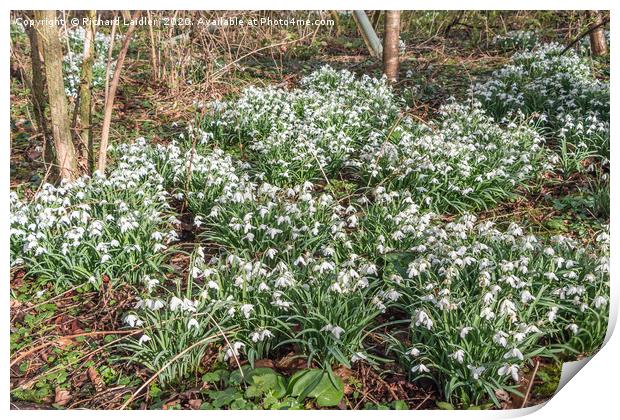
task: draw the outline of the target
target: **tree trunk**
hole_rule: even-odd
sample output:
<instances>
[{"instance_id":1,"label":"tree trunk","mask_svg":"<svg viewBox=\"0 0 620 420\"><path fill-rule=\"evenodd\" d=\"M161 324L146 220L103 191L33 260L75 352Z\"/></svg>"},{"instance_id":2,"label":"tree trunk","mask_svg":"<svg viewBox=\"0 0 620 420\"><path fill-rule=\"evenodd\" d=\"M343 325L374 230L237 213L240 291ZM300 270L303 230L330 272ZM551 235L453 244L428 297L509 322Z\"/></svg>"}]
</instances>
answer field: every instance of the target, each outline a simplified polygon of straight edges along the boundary
<instances>
[{"instance_id":1,"label":"tree trunk","mask_svg":"<svg viewBox=\"0 0 620 420\"><path fill-rule=\"evenodd\" d=\"M375 58L380 59L382 55L382 47L381 42L375 32L364 10L353 10L353 16L357 26L368 49L370 54Z\"/></svg>"},{"instance_id":2,"label":"tree trunk","mask_svg":"<svg viewBox=\"0 0 620 420\"><path fill-rule=\"evenodd\" d=\"M36 29L31 26L27 26L26 30L30 43L30 51L32 71L32 75L31 94L35 117L39 131L42 137L43 153L44 165L53 164L54 158L53 150L48 133L47 121L45 115L47 100L45 93L46 90L42 54L43 47L41 38L38 34Z\"/></svg>"},{"instance_id":3,"label":"tree trunk","mask_svg":"<svg viewBox=\"0 0 620 420\"><path fill-rule=\"evenodd\" d=\"M78 174L75 150L72 140L69 121L68 108L63 79L63 54L56 22L56 12L52 10L35 11L36 20L46 21L51 23L39 25L36 29L42 38L43 50L52 126L52 133L60 177L64 180L74 180Z\"/></svg>"},{"instance_id":4,"label":"tree trunk","mask_svg":"<svg viewBox=\"0 0 620 420\"><path fill-rule=\"evenodd\" d=\"M390 82L394 82L398 80L399 57L399 41L400 19L400 11L396 10L387 10L385 17L385 34L383 50L383 55L384 73Z\"/></svg>"},{"instance_id":5,"label":"tree trunk","mask_svg":"<svg viewBox=\"0 0 620 420\"><path fill-rule=\"evenodd\" d=\"M607 54L607 46L604 32L603 21L603 17L600 11L592 11L591 14L594 18L593 26L599 26L590 33L590 38L591 52L593 56L599 56Z\"/></svg>"},{"instance_id":6,"label":"tree trunk","mask_svg":"<svg viewBox=\"0 0 620 420\"><path fill-rule=\"evenodd\" d=\"M79 134L84 154L87 160L87 167L89 172L94 171L94 156L92 132L92 90L93 68L95 53L96 10L89 10L87 14L89 21L86 30L84 44L83 59L79 91Z\"/></svg>"},{"instance_id":7,"label":"tree trunk","mask_svg":"<svg viewBox=\"0 0 620 420\"><path fill-rule=\"evenodd\" d=\"M113 78L110 84L109 92L106 93L106 101L104 111L104 117L102 125L102 131L98 165L98 171L104 175L107 163L107 152L110 128L113 108L115 95L118 85L122 68L127 52L131 38L136 26L134 25L130 25L125 35L124 42L116 62ZM137 20L140 15L140 11L135 11L132 17L133 20Z\"/></svg>"}]
</instances>

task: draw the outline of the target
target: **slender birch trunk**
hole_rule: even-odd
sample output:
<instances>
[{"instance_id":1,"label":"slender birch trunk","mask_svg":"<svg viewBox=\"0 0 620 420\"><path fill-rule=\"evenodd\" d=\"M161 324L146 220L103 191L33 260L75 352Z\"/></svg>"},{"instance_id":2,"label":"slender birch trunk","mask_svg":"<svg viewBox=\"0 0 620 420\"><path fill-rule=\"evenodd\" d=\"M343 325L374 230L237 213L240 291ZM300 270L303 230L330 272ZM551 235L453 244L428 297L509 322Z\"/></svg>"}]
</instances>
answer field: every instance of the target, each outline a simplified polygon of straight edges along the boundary
<instances>
[{"instance_id":1,"label":"slender birch trunk","mask_svg":"<svg viewBox=\"0 0 620 420\"><path fill-rule=\"evenodd\" d=\"M106 94L106 101L104 111L104 117L102 125L102 131L98 165L98 169L102 174L105 173L107 162L107 152L112 114L115 96L119 81L122 68L129 46L132 34L135 30L135 25L130 25L125 35L124 42L116 62L113 78L110 84L109 90ZM141 11L135 11L132 17L133 20L137 20L140 15Z\"/></svg>"},{"instance_id":2,"label":"slender birch trunk","mask_svg":"<svg viewBox=\"0 0 620 420\"><path fill-rule=\"evenodd\" d=\"M399 58L399 42L400 20L400 10L387 10L385 17L385 34L383 52L384 73L387 77L389 81L394 82L398 80Z\"/></svg>"}]
</instances>

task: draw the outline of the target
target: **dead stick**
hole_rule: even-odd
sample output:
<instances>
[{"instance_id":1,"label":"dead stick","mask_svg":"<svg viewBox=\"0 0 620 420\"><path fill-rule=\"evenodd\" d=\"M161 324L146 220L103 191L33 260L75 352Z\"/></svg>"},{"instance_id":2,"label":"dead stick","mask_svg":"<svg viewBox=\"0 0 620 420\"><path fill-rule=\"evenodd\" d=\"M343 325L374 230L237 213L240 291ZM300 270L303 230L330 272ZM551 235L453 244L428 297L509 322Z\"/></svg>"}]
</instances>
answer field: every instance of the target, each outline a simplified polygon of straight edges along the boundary
<instances>
[{"instance_id":1,"label":"dead stick","mask_svg":"<svg viewBox=\"0 0 620 420\"><path fill-rule=\"evenodd\" d=\"M541 361L537 360L536 363L533 373L529 381L527 389L523 400L520 408L524 408L526 404L534 382L538 368L539 368L540 362Z\"/></svg>"}]
</instances>

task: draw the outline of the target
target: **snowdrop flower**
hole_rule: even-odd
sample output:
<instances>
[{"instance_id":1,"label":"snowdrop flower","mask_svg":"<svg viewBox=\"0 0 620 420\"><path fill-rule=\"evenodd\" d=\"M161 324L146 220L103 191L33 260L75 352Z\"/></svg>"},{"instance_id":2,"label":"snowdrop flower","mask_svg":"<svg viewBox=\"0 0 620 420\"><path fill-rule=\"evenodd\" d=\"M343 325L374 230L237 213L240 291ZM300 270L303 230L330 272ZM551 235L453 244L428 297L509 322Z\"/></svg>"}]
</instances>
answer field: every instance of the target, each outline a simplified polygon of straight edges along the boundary
<instances>
[{"instance_id":1,"label":"snowdrop flower","mask_svg":"<svg viewBox=\"0 0 620 420\"><path fill-rule=\"evenodd\" d=\"M328 324L323 327L320 331L328 331L338 340L339 340L341 335L345 332L345 330L337 325Z\"/></svg>"},{"instance_id":2,"label":"snowdrop flower","mask_svg":"<svg viewBox=\"0 0 620 420\"><path fill-rule=\"evenodd\" d=\"M141 336L138 342L138 343L141 347L145 342L150 341L150 337L147 335L145 334Z\"/></svg>"},{"instance_id":3,"label":"snowdrop flower","mask_svg":"<svg viewBox=\"0 0 620 420\"><path fill-rule=\"evenodd\" d=\"M254 307L253 305L249 304L243 304L240 309L246 319L249 319L252 311L253 311Z\"/></svg>"},{"instance_id":4,"label":"snowdrop flower","mask_svg":"<svg viewBox=\"0 0 620 420\"><path fill-rule=\"evenodd\" d=\"M473 330L473 327L463 327L460 332L460 334L459 334L461 339L465 339L465 338L470 331Z\"/></svg>"},{"instance_id":5,"label":"snowdrop flower","mask_svg":"<svg viewBox=\"0 0 620 420\"><path fill-rule=\"evenodd\" d=\"M356 363L357 361L364 360L368 360L368 358L365 354L361 352L357 352L351 356L351 363Z\"/></svg>"},{"instance_id":6,"label":"snowdrop flower","mask_svg":"<svg viewBox=\"0 0 620 420\"><path fill-rule=\"evenodd\" d=\"M520 360L524 360L524 357L520 350L516 348L513 348L513 349L505 353L503 357L505 358L503 359L513 358L517 358Z\"/></svg>"},{"instance_id":7,"label":"snowdrop flower","mask_svg":"<svg viewBox=\"0 0 620 420\"><path fill-rule=\"evenodd\" d=\"M432 330L433 322L425 311L421 310L416 310L415 314L414 315L415 322L415 326L419 326L421 325L425 326L428 330Z\"/></svg>"},{"instance_id":8,"label":"snowdrop flower","mask_svg":"<svg viewBox=\"0 0 620 420\"><path fill-rule=\"evenodd\" d=\"M498 331L493 337L493 341L497 344L503 347L507 347L507 340L508 334L502 331Z\"/></svg>"},{"instance_id":9,"label":"snowdrop flower","mask_svg":"<svg viewBox=\"0 0 620 420\"><path fill-rule=\"evenodd\" d=\"M411 372L415 373L417 372L422 373L426 373L430 372L429 368L427 367L423 364L419 364L415 366L414 365L411 369Z\"/></svg>"},{"instance_id":10,"label":"snowdrop flower","mask_svg":"<svg viewBox=\"0 0 620 420\"><path fill-rule=\"evenodd\" d=\"M174 295L171 299L169 304L170 310L174 312L175 311L180 308L183 304L183 301L175 296Z\"/></svg>"},{"instance_id":11,"label":"snowdrop flower","mask_svg":"<svg viewBox=\"0 0 620 420\"><path fill-rule=\"evenodd\" d=\"M132 314L128 314L124 319L124 322L129 326L133 328L135 327L139 327L144 324L143 323L138 317Z\"/></svg>"},{"instance_id":12,"label":"snowdrop flower","mask_svg":"<svg viewBox=\"0 0 620 420\"><path fill-rule=\"evenodd\" d=\"M558 307L552 307L550 311L548 311L547 316L549 322L553 323L557 317Z\"/></svg>"},{"instance_id":13,"label":"snowdrop flower","mask_svg":"<svg viewBox=\"0 0 620 420\"><path fill-rule=\"evenodd\" d=\"M420 354L420 350L416 348L412 348L409 352L409 356L410 355L414 357L418 357Z\"/></svg>"},{"instance_id":14,"label":"snowdrop flower","mask_svg":"<svg viewBox=\"0 0 620 420\"><path fill-rule=\"evenodd\" d=\"M246 346L243 342L235 342L228 346L224 356L224 360L228 360L232 357L236 358L240 355L240 350Z\"/></svg>"},{"instance_id":15,"label":"snowdrop flower","mask_svg":"<svg viewBox=\"0 0 620 420\"><path fill-rule=\"evenodd\" d=\"M450 357L457 361L457 362L462 364L464 360L465 353L464 350L460 349L450 355Z\"/></svg>"},{"instance_id":16,"label":"snowdrop flower","mask_svg":"<svg viewBox=\"0 0 620 420\"><path fill-rule=\"evenodd\" d=\"M535 298L529 291L525 290L521 292L521 302L525 304L526 304L535 299Z\"/></svg>"},{"instance_id":17,"label":"snowdrop flower","mask_svg":"<svg viewBox=\"0 0 620 420\"><path fill-rule=\"evenodd\" d=\"M473 379L476 380L478 380L482 374L486 369L485 367L476 367L471 365L467 365L468 369L469 369Z\"/></svg>"},{"instance_id":18,"label":"snowdrop flower","mask_svg":"<svg viewBox=\"0 0 620 420\"><path fill-rule=\"evenodd\" d=\"M574 334L577 334L579 330L579 328L577 324L573 323L570 324L565 327L565 328L569 330Z\"/></svg>"},{"instance_id":19,"label":"snowdrop flower","mask_svg":"<svg viewBox=\"0 0 620 420\"><path fill-rule=\"evenodd\" d=\"M491 320L495 318L495 313L489 307L485 307L482 311L480 316L486 320Z\"/></svg>"},{"instance_id":20,"label":"snowdrop flower","mask_svg":"<svg viewBox=\"0 0 620 420\"><path fill-rule=\"evenodd\" d=\"M607 304L607 298L606 298L602 296L596 296L593 302L593 306L597 309L599 309Z\"/></svg>"},{"instance_id":21,"label":"snowdrop flower","mask_svg":"<svg viewBox=\"0 0 620 420\"><path fill-rule=\"evenodd\" d=\"M514 381L517 382L519 381L519 369L518 365L512 364L513 365L506 364L504 365L498 369L498 375L502 376L506 376L511 375Z\"/></svg>"},{"instance_id":22,"label":"snowdrop flower","mask_svg":"<svg viewBox=\"0 0 620 420\"><path fill-rule=\"evenodd\" d=\"M195 327L198 331L199 329L199 325L198 321L194 318L192 318L188 321L187 328L189 330L193 327Z\"/></svg>"},{"instance_id":23,"label":"snowdrop flower","mask_svg":"<svg viewBox=\"0 0 620 420\"><path fill-rule=\"evenodd\" d=\"M260 329L251 333L250 337L253 342L261 342L268 338L272 338L275 336L267 329Z\"/></svg>"}]
</instances>

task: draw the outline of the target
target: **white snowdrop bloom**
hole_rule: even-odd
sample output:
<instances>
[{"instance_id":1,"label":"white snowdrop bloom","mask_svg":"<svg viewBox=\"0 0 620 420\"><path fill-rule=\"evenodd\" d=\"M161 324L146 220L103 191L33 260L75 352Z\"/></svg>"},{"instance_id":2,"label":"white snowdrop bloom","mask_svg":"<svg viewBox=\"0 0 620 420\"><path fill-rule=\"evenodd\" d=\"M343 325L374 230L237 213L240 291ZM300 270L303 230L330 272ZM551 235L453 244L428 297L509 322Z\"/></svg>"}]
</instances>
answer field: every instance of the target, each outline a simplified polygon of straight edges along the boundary
<instances>
[{"instance_id":1,"label":"white snowdrop bloom","mask_svg":"<svg viewBox=\"0 0 620 420\"><path fill-rule=\"evenodd\" d=\"M552 307L550 311L548 311L547 316L549 322L553 323L557 317L558 307Z\"/></svg>"},{"instance_id":2,"label":"white snowdrop bloom","mask_svg":"<svg viewBox=\"0 0 620 420\"><path fill-rule=\"evenodd\" d=\"M160 309L165 307L165 303L162 301L158 299L153 300L149 299L147 299L146 303L146 307L154 311L156 311Z\"/></svg>"},{"instance_id":3,"label":"white snowdrop bloom","mask_svg":"<svg viewBox=\"0 0 620 420\"><path fill-rule=\"evenodd\" d=\"M428 330L432 330L433 322L426 312L422 310L416 310L414 314L415 326L419 326L422 325L428 329Z\"/></svg>"},{"instance_id":4,"label":"white snowdrop bloom","mask_svg":"<svg viewBox=\"0 0 620 420\"><path fill-rule=\"evenodd\" d=\"M339 340L341 335L345 332L345 330L337 325L328 324L323 327L322 327L320 331L327 331L331 333L334 337L335 338Z\"/></svg>"},{"instance_id":5,"label":"white snowdrop bloom","mask_svg":"<svg viewBox=\"0 0 620 420\"><path fill-rule=\"evenodd\" d=\"M584 276L584 281L591 283L595 281L596 279L596 278L593 274L589 273Z\"/></svg>"},{"instance_id":6,"label":"white snowdrop bloom","mask_svg":"<svg viewBox=\"0 0 620 420\"><path fill-rule=\"evenodd\" d=\"M270 259L273 259L276 255L278 252L278 251L272 248L271 248L267 250L265 255Z\"/></svg>"},{"instance_id":7,"label":"white snowdrop bloom","mask_svg":"<svg viewBox=\"0 0 620 420\"><path fill-rule=\"evenodd\" d=\"M515 347L515 348L512 349L504 354L504 359L513 358L517 358L520 360L524 360L524 356L523 355L519 349Z\"/></svg>"},{"instance_id":8,"label":"white snowdrop bloom","mask_svg":"<svg viewBox=\"0 0 620 420\"><path fill-rule=\"evenodd\" d=\"M478 380L482 374L487 369L484 367L476 367L471 365L467 365L467 366L470 371L471 375L474 380Z\"/></svg>"},{"instance_id":9,"label":"white snowdrop bloom","mask_svg":"<svg viewBox=\"0 0 620 420\"><path fill-rule=\"evenodd\" d=\"M151 234L151 239L158 240L156 241L160 241L162 240L164 236L162 232L156 231Z\"/></svg>"},{"instance_id":10,"label":"white snowdrop bloom","mask_svg":"<svg viewBox=\"0 0 620 420\"><path fill-rule=\"evenodd\" d=\"M306 260L300 255L294 262L293 264L297 266L306 266Z\"/></svg>"},{"instance_id":11,"label":"white snowdrop bloom","mask_svg":"<svg viewBox=\"0 0 620 420\"><path fill-rule=\"evenodd\" d=\"M228 360L231 358L236 358L239 356L240 352L245 346L246 345L242 342L235 342L228 346L224 356L224 360Z\"/></svg>"},{"instance_id":12,"label":"white snowdrop bloom","mask_svg":"<svg viewBox=\"0 0 620 420\"><path fill-rule=\"evenodd\" d=\"M253 342L261 342L269 338L273 338L275 336L267 329L263 328L255 331L250 334L250 337Z\"/></svg>"},{"instance_id":13,"label":"white snowdrop bloom","mask_svg":"<svg viewBox=\"0 0 620 420\"><path fill-rule=\"evenodd\" d=\"M521 294L521 302L525 304L529 303L530 302L536 298L527 290L523 290Z\"/></svg>"},{"instance_id":14,"label":"white snowdrop bloom","mask_svg":"<svg viewBox=\"0 0 620 420\"><path fill-rule=\"evenodd\" d=\"M414 347L407 353L410 355L414 357L418 357L420 354L420 350Z\"/></svg>"},{"instance_id":15,"label":"white snowdrop bloom","mask_svg":"<svg viewBox=\"0 0 620 420\"><path fill-rule=\"evenodd\" d=\"M606 298L602 296L598 296L594 298L593 305L596 309L600 309L602 307L606 306L608 301L607 298Z\"/></svg>"},{"instance_id":16,"label":"white snowdrop bloom","mask_svg":"<svg viewBox=\"0 0 620 420\"><path fill-rule=\"evenodd\" d=\"M189 330L193 327L198 330L200 328L199 323L195 318L191 318L188 322L187 325L187 329Z\"/></svg>"},{"instance_id":17,"label":"white snowdrop bloom","mask_svg":"<svg viewBox=\"0 0 620 420\"><path fill-rule=\"evenodd\" d=\"M566 329L571 331L573 334L577 334L579 332L579 328L577 324L573 323L571 323L565 327Z\"/></svg>"},{"instance_id":18,"label":"white snowdrop bloom","mask_svg":"<svg viewBox=\"0 0 620 420\"><path fill-rule=\"evenodd\" d=\"M511 375L514 381L517 382L519 381L519 369L518 365L512 364L513 365L507 364L504 365L498 369L498 375L502 376L506 376Z\"/></svg>"},{"instance_id":19,"label":"white snowdrop bloom","mask_svg":"<svg viewBox=\"0 0 620 420\"><path fill-rule=\"evenodd\" d=\"M202 274L201 269L196 266L194 266L191 271L191 277L195 279L201 276Z\"/></svg>"},{"instance_id":20,"label":"white snowdrop bloom","mask_svg":"<svg viewBox=\"0 0 620 420\"><path fill-rule=\"evenodd\" d=\"M170 310L174 312L175 311L181 307L182 307L183 303L183 301L175 296L174 296L170 299L169 306Z\"/></svg>"},{"instance_id":21,"label":"white snowdrop bloom","mask_svg":"<svg viewBox=\"0 0 620 420\"><path fill-rule=\"evenodd\" d=\"M390 289L385 295L386 298L391 301L397 301L402 296L401 293L400 293L393 289Z\"/></svg>"},{"instance_id":22,"label":"white snowdrop bloom","mask_svg":"<svg viewBox=\"0 0 620 420\"><path fill-rule=\"evenodd\" d=\"M487 292L483 297L483 302L487 305L491 303L495 300L495 297L493 293L489 292Z\"/></svg>"},{"instance_id":23,"label":"white snowdrop bloom","mask_svg":"<svg viewBox=\"0 0 620 420\"><path fill-rule=\"evenodd\" d=\"M459 334L461 339L465 339L467 335L468 335L471 330L473 330L473 327L463 327L460 331L460 333Z\"/></svg>"},{"instance_id":24,"label":"white snowdrop bloom","mask_svg":"<svg viewBox=\"0 0 620 420\"><path fill-rule=\"evenodd\" d=\"M243 304L240 309L246 319L249 319L252 311L253 311L254 307L254 305L250 304Z\"/></svg>"},{"instance_id":25,"label":"white snowdrop bloom","mask_svg":"<svg viewBox=\"0 0 620 420\"><path fill-rule=\"evenodd\" d=\"M368 358L364 353L360 352L357 352L351 356L351 363L356 363L357 361L364 360L368 360Z\"/></svg>"},{"instance_id":26,"label":"white snowdrop bloom","mask_svg":"<svg viewBox=\"0 0 620 420\"><path fill-rule=\"evenodd\" d=\"M495 314L490 307L485 307L481 312L480 316L486 320L488 321L493 319L495 318Z\"/></svg>"},{"instance_id":27,"label":"white snowdrop bloom","mask_svg":"<svg viewBox=\"0 0 620 420\"><path fill-rule=\"evenodd\" d=\"M464 350L460 349L458 349L449 356L458 362L462 364L464 360L465 353Z\"/></svg>"},{"instance_id":28,"label":"white snowdrop bloom","mask_svg":"<svg viewBox=\"0 0 620 420\"><path fill-rule=\"evenodd\" d=\"M144 324L143 323L138 317L132 314L130 314L125 317L123 321L129 326L133 328L134 327L139 327Z\"/></svg>"},{"instance_id":29,"label":"white snowdrop bloom","mask_svg":"<svg viewBox=\"0 0 620 420\"><path fill-rule=\"evenodd\" d=\"M504 299L500 305L500 315L502 316L506 316L510 317L513 321L516 321L516 313L517 309L515 304L511 301L507 299Z\"/></svg>"},{"instance_id":30,"label":"white snowdrop bloom","mask_svg":"<svg viewBox=\"0 0 620 420\"><path fill-rule=\"evenodd\" d=\"M549 280L558 280L558 278L556 274L551 272L546 272L545 274L544 272L544 277L548 279Z\"/></svg>"},{"instance_id":31,"label":"white snowdrop bloom","mask_svg":"<svg viewBox=\"0 0 620 420\"><path fill-rule=\"evenodd\" d=\"M498 331L495 335L494 333L493 339L494 343L495 343L503 347L507 347L507 342L508 334L502 331Z\"/></svg>"},{"instance_id":32,"label":"white snowdrop bloom","mask_svg":"<svg viewBox=\"0 0 620 420\"><path fill-rule=\"evenodd\" d=\"M430 372L430 369L423 364L419 364L415 366L414 365L411 369L411 372L415 373L417 372L422 373L426 373Z\"/></svg>"},{"instance_id":33,"label":"white snowdrop bloom","mask_svg":"<svg viewBox=\"0 0 620 420\"><path fill-rule=\"evenodd\" d=\"M143 280L145 283L149 292L150 293L154 287L161 283L160 282L160 281L156 279L154 279L147 275L148 276L145 276Z\"/></svg>"},{"instance_id":34,"label":"white snowdrop bloom","mask_svg":"<svg viewBox=\"0 0 620 420\"><path fill-rule=\"evenodd\" d=\"M150 341L150 337L147 335L145 334L141 336L138 342L138 343L141 347L145 342Z\"/></svg>"},{"instance_id":35,"label":"white snowdrop bloom","mask_svg":"<svg viewBox=\"0 0 620 420\"><path fill-rule=\"evenodd\" d=\"M204 224L204 222L202 218L198 215L194 217L194 225L198 228Z\"/></svg>"}]
</instances>

